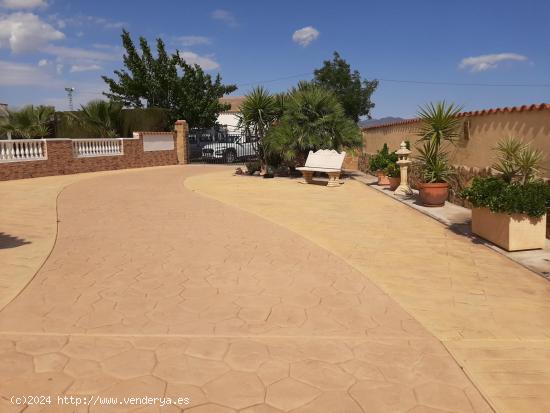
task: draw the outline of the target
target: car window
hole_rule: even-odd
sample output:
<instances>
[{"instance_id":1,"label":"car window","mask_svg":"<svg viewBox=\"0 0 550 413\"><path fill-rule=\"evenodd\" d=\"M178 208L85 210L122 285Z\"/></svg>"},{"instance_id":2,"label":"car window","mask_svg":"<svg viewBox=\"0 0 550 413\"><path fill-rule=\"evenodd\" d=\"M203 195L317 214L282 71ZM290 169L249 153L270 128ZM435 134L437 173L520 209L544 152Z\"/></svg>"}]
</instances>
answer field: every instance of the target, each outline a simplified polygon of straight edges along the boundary
<instances>
[{"instance_id":1,"label":"car window","mask_svg":"<svg viewBox=\"0 0 550 413\"><path fill-rule=\"evenodd\" d=\"M211 135L209 134L201 134L199 138L199 141L202 142L212 142L213 140Z\"/></svg>"},{"instance_id":2,"label":"car window","mask_svg":"<svg viewBox=\"0 0 550 413\"><path fill-rule=\"evenodd\" d=\"M234 137L230 135L225 135L227 136L220 135L217 140L218 142L225 143L231 143L235 142L235 138Z\"/></svg>"}]
</instances>

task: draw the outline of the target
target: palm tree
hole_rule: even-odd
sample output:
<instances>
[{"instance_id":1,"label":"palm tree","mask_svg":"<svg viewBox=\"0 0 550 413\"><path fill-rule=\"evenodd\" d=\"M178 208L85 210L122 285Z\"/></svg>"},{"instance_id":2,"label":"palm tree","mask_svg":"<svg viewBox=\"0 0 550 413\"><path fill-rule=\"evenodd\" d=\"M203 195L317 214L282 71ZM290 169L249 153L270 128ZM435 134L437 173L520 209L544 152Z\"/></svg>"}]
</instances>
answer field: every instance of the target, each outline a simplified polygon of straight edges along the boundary
<instances>
[{"instance_id":1,"label":"palm tree","mask_svg":"<svg viewBox=\"0 0 550 413\"><path fill-rule=\"evenodd\" d=\"M243 129L249 135L257 137L256 146L256 151L260 160L262 176L267 172L267 161L264 149L264 140L270 128L276 120L281 110L283 100L275 98L264 87L260 86L255 88L246 96L240 108L241 112L239 116L239 128Z\"/></svg>"},{"instance_id":2,"label":"palm tree","mask_svg":"<svg viewBox=\"0 0 550 413\"><path fill-rule=\"evenodd\" d=\"M361 134L359 129L355 122L346 117L345 113L335 94L323 87L305 82L301 82L297 87L292 89L285 101L285 107L284 114L276 126L269 131L266 141L266 150L271 154L277 154L287 161L295 161L299 158L305 159L309 150L330 149L340 150L360 147L362 143Z\"/></svg>"},{"instance_id":3,"label":"palm tree","mask_svg":"<svg viewBox=\"0 0 550 413\"><path fill-rule=\"evenodd\" d=\"M48 135L51 131L51 123L52 123L55 111L53 107L38 105L40 106L27 105L16 111L8 111L8 121L0 126L0 131L11 133L12 137L27 139L38 138L42 138Z\"/></svg>"},{"instance_id":4,"label":"palm tree","mask_svg":"<svg viewBox=\"0 0 550 413\"><path fill-rule=\"evenodd\" d=\"M93 137L108 138L114 138L118 137L122 121L122 104L113 101L93 100L84 105L81 105L81 109L75 113L68 113L69 120L77 123L87 130Z\"/></svg>"}]
</instances>

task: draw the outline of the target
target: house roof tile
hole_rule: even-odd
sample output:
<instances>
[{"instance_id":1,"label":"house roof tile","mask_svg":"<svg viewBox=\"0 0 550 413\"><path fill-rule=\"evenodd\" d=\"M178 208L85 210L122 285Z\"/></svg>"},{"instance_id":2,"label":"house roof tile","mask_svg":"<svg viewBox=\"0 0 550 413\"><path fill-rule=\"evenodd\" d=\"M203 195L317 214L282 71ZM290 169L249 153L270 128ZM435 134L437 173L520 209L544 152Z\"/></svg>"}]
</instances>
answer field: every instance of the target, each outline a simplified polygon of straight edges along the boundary
<instances>
[{"instance_id":1,"label":"house roof tile","mask_svg":"<svg viewBox=\"0 0 550 413\"><path fill-rule=\"evenodd\" d=\"M540 104L535 104L518 106L487 109L472 111L464 112L460 113L459 117L481 116L486 115L501 113L508 113L530 111L536 111L550 109L550 104L546 103L542 103ZM417 117L412 119L407 119L400 121L377 125L363 127L362 130L367 130L392 126L409 124L418 122L419 120Z\"/></svg>"}]
</instances>

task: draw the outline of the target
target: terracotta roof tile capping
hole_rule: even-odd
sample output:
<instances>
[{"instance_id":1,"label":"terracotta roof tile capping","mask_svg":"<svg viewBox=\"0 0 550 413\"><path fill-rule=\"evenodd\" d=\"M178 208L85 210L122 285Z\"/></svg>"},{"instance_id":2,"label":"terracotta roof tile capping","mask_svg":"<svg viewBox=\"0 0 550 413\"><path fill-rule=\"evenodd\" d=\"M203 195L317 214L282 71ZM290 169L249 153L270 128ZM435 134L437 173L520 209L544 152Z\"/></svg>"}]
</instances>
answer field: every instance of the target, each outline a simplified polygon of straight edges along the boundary
<instances>
[{"instance_id":1,"label":"terracotta roof tile capping","mask_svg":"<svg viewBox=\"0 0 550 413\"><path fill-rule=\"evenodd\" d=\"M486 109L474 111L466 112L462 112L458 117L477 116L488 115L492 114L503 113L508 113L530 111L536 111L541 110L550 109L550 104L546 103L542 103L540 104L524 105L520 106ZM381 128L385 127L408 124L417 122L419 118L414 118L395 122L383 124L372 126L367 126L362 128L362 130Z\"/></svg>"}]
</instances>

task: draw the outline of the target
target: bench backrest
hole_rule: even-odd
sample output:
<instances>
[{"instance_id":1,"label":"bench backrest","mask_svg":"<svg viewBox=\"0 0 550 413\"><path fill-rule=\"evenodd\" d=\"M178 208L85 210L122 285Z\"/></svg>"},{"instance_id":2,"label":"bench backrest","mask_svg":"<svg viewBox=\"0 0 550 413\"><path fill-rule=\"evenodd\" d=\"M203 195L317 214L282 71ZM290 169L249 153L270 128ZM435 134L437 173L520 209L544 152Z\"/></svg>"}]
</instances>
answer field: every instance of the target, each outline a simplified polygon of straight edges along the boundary
<instances>
[{"instance_id":1,"label":"bench backrest","mask_svg":"<svg viewBox=\"0 0 550 413\"><path fill-rule=\"evenodd\" d=\"M339 153L334 150L319 150L315 152L310 151L307 158L305 166L313 168L323 168L339 170L341 169L346 154L345 152Z\"/></svg>"}]
</instances>

